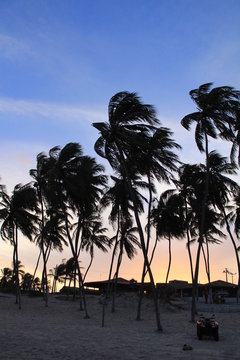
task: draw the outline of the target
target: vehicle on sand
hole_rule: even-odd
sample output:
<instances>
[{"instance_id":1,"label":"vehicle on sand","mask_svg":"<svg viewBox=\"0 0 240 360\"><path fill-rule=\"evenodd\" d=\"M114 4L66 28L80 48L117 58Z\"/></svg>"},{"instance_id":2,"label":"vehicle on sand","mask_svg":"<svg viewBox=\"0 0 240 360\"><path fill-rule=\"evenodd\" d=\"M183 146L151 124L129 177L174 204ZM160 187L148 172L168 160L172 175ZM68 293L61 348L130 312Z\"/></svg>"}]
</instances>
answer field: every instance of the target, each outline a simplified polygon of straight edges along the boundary
<instances>
[{"instance_id":1,"label":"vehicle on sand","mask_svg":"<svg viewBox=\"0 0 240 360\"><path fill-rule=\"evenodd\" d=\"M197 335L199 340L202 340L203 336L207 336L214 337L214 338L217 342L219 339L219 334L218 329L219 331L219 325L217 321L215 319L215 315L213 315L209 318L205 318L202 314L199 319L198 321L197 319Z\"/></svg>"}]
</instances>

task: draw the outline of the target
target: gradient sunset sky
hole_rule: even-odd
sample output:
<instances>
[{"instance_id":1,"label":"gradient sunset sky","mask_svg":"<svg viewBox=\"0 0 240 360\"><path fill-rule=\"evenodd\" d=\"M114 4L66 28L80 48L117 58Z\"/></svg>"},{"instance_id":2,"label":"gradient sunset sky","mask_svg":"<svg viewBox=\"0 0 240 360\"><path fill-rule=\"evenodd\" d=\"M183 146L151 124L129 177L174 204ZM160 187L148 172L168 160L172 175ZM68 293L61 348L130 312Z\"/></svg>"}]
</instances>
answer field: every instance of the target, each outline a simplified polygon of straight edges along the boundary
<instances>
[{"instance_id":1,"label":"gradient sunset sky","mask_svg":"<svg viewBox=\"0 0 240 360\"><path fill-rule=\"evenodd\" d=\"M187 93L205 82L213 82L214 86L229 85L240 89L240 0L234 0L86 0L9 0L0 0L0 169L1 183L6 185L9 193L17 183L25 183L31 180L28 174L30 169L36 167L36 155L57 145L63 146L69 142L79 142L87 155L95 156L94 147L98 134L91 124L96 121L106 121L108 100L118 91L136 91L144 102L154 105L163 126L169 127L174 133L174 138L184 148L179 155L182 162L193 163L203 161L194 142L194 132L188 132L179 125L182 117L196 109ZM225 279L224 267L235 273L237 269L234 252L229 241L225 240L223 245L211 247L212 279ZM190 279L190 271L187 256L185 241L174 242L172 270L169 279ZM164 281L168 262L167 242L163 239L159 244L153 267L156 281ZM19 253L26 270L32 271L37 259L38 251L35 245L21 238ZM88 280L107 278L111 255L98 254ZM120 277L140 279L142 257L140 252L134 261L124 260ZM12 249L1 240L0 245L0 268L11 265ZM69 249L60 254L51 254L49 269L71 255ZM223 156L228 156L228 146L223 142L211 142L211 149L217 149ZM81 266L86 267L90 256L84 255ZM201 271L200 280L206 282L205 272ZM103 160L97 159L106 166L107 174L110 168Z\"/></svg>"}]
</instances>

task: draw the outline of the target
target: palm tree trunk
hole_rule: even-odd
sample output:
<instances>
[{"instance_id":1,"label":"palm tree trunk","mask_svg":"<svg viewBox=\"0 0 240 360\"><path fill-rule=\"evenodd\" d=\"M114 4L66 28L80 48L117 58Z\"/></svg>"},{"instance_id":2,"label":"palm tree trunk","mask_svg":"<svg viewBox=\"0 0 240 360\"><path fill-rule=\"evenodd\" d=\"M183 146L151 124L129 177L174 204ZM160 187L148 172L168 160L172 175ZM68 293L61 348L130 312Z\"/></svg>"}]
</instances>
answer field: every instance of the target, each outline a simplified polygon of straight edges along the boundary
<instances>
[{"instance_id":1,"label":"palm tree trunk","mask_svg":"<svg viewBox=\"0 0 240 360\"><path fill-rule=\"evenodd\" d=\"M116 239L113 251L112 256L110 267L108 281L106 295L107 299L110 295L111 291L111 277L113 265L115 255L118 243L117 237Z\"/></svg>"},{"instance_id":2,"label":"palm tree trunk","mask_svg":"<svg viewBox=\"0 0 240 360\"><path fill-rule=\"evenodd\" d=\"M35 268L33 276L33 282L34 280L35 279L37 270L41 256L42 253L40 249L40 251L39 254Z\"/></svg>"},{"instance_id":3,"label":"palm tree trunk","mask_svg":"<svg viewBox=\"0 0 240 360\"><path fill-rule=\"evenodd\" d=\"M139 292L139 296L138 307L136 320L138 321L141 320L141 308L143 296L144 290L144 278L145 278L147 274L146 265L145 267L145 273L142 272L142 276L140 288ZM151 256L149 263L151 267L151 265L154 257L154 255L157 245L158 240L157 235L155 241ZM144 266L143 264L143 268L144 270Z\"/></svg>"},{"instance_id":4,"label":"palm tree trunk","mask_svg":"<svg viewBox=\"0 0 240 360\"><path fill-rule=\"evenodd\" d=\"M212 291L210 283L211 282L210 277L210 268L209 264L210 266L209 259L209 252L207 238L206 240L206 244L207 252L207 256L205 253L203 245L202 247L202 251L204 259L205 266L208 282L208 288L209 300L211 304L212 302Z\"/></svg>"},{"instance_id":5,"label":"palm tree trunk","mask_svg":"<svg viewBox=\"0 0 240 360\"><path fill-rule=\"evenodd\" d=\"M209 245L208 240L206 235L206 240L207 256L207 262L208 272L209 278L208 276L209 284L209 299L211 305L213 302L212 289L211 284L211 280L210 263L210 256Z\"/></svg>"},{"instance_id":6,"label":"palm tree trunk","mask_svg":"<svg viewBox=\"0 0 240 360\"><path fill-rule=\"evenodd\" d=\"M85 279L88 273L93 261L93 257L94 259L93 255L91 255L91 259L87 269L86 270L86 271L83 278L83 284L85 281Z\"/></svg>"},{"instance_id":7,"label":"palm tree trunk","mask_svg":"<svg viewBox=\"0 0 240 360\"><path fill-rule=\"evenodd\" d=\"M43 292L45 300L45 306L48 307L48 291L49 293L48 284L47 274L46 261L46 254L44 249L44 245L43 230L45 222L44 219L44 208L41 190L39 188L38 191L41 207L41 221L42 225L41 234L40 248L42 253L43 263L44 282L43 287Z\"/></svg>"},{"instance_id":8,"label":"palm tree trunk","mask_svg":"<svg viewBox=\"0 0 240 360\"><path fill-rule=\"evenodd\" d=\"M202 245L202 251L204 260L205 268L208 280L209 283L209 272L207 259L204 248Z\"/></svg>"},{"instance_id":9,"label":"palm tree trunk","mask_svg":"<svg viewBox=\"0 0 240 360\"><path fill-rule=\"evenodd\" d=\"M186 226L187 242L187 247L189 259L190 265L191 275L192 283L192 285L194 281L193 268L192 256L190 246L190 235L188 221L188 217L187 204L186 197L184 200L185 206L185 210Z\"/></svg>"},{"instance_id":10,"label":"palm tree trunk","mask_svg":"<svg viewBox=\"0 0 240 360\"><path fill-rule=\"evenodd\" d=\"M16 232L15 237L15 248L16 264L16 277L17 293L19 309L21 309L21 294L19 280L19 271L18 267L19 263L18 256L18 228L16 224L15 229Z\"/></svg>"},{"instance_id":11,"label":"palm tree trunk","mask_svg":"<svg viewBox=\"0 0 240 360\"><path fill-rule=\"evenodd\" d=\"M75 252L75 251L72 240L69 230L68 225L67 214L66 216L65 206L63 205L64 216L65 220L65 225L68 238L68 239L74 260L76 262L78 273L79 279L79 283L82 289L82 294L84 306L85 316L85 318L89 318L88 312L87 309L87 305L86 300L83 283L81 274L80 267L78 262L77 255ZM81 294L80 296L80 310L81 308Z\"/></svg>"},{"instance_id":12,"label":"palm tree trunk","mask_svg":"<svg viewBox=\"0 0 240 360\"><path fill-rule=\"evenodd\" d=\"M16 297L15 304L18 304L18 297L16 282L16 249L15 240L14 225L13 228L13 240L12 238L13 246L13 280L15 276L15 285L14 282L12 282L14 283L12 284L16 286Z\"/></svg>"},{"instance_id":13,"label":"palm tree trunk","mask_svg":"<svg viewBox=\"0 0 240 360\"><path fill-rule=\"evenodd\" d=\"M192 298L191 317L191 321L195 323L196 305L196 300L198 285L198 281L199 269L200 259L201 249L203 241L203 237L205 225L206 209L207 202L209 190L209 162L208 157L209 159L208 148L208 140L207 135L205 130L205 144L206 166L206 173L205 186L201 212L200 228L199 235L199 243L197 252L195 270L193 286Z\"/></svg>"},{"instance_id":14,"label":"palm tree trunk","mask_svg":"<svg viewBox=\"0 0 240 360\"><path fill-rule=\"evenodd\" d=\"M115 243L112 255L110 267L108 281L106 295L106 297L107 299L110 295L111 276L112 272L113 264L116 251L118 243L118 239L120 228L120 219L119 208L118 210L118 225L117 230Z\"/></svg>"},{"instance_id":15,"label":"palm tree trunk","mask_svg":"<svg viewBox=\"0 0 240 360\"><path fill-rule=\"evenodd\" d=\"M166 277L165 284L167 284L170 270L171 266L171 238L170 235L168 239L169 243L169 261L167 273Z\"/></svg>"},{"instance_id":16,"label":"palm tree trunk","mask_svg":"<svg viewBox=\"0 0 240 360\"><path fill-rule=\"evenodd\" d=\"M149 173L148 176L149 194L148 213L147 233L147 239L146 250L147 254L148 254L150 239L150 233L151 227L150 222L151 210L152 202L152 198L151 181ZM141 318L141 308L143 296L144 286L144 282L146 274L146 264L144 260L141 282L139 293L139 298L137 311L137 315L136 319L138 322ZM152 260L154 252L152 252L152 256L151 260ZM151 262L150 260L150 262L149 265Z\"/></svg>"},{"instance_id":17,"label":"palm tree trunk","mask_svg":"<svg viewBox=\"0 0 240 360\"><path fill-rule=\"evenodd\" d=\"M112 312L115 312L115 301L117 289L118 278L120 266L121 265L123 250L123 242L121 238L120 250L117 265L116 271L115 275L114 288L112 296Z\"/></svg>"},{"instance_id":18,"label":"palm tree trunk","mask_svg":"<svg viewBox=\"0 0 240 360\"><path fill-rule=\"evenodd\" d=\"M81 244L78 251L78 245L79 239L81 228L81 223L80 216L78 216L78 224L75 239L75 252L77 259L77 263L79 258L81 248ZM75 268L74 275L74 287L73 300L75 300L76 296L76 284L77 268ZM80 303L80 310L82 310L81 299L81 290L79 286Z\"/></svg>"}]
</instances>

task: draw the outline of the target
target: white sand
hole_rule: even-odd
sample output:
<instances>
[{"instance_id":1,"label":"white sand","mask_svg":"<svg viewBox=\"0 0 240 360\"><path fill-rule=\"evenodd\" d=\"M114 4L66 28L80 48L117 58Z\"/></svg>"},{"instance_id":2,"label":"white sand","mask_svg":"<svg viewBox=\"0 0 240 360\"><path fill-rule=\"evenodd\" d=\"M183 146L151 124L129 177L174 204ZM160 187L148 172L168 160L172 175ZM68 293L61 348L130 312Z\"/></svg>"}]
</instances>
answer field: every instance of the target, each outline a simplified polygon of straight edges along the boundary
<instances>
[{"instance_id":1,"label":"white sand","mask_svg":"<svg viewBox=\"0 0 240 360\"><path fill-rule=\"evenodd\" d=\"M83 319L84 313L79 311L78 302L59 300L55 296L51 296L49 307L45 307L42 299L23 296L22 301L22 311L15 305L13 295L0 295L0 360L16 359L20 360L55 359L73 360L82 359L175 359L240 359L239 345L240 341L240 313L220 313L216 315L220 327L219 332L220 338L219 343L211 339L198 340L196 334L196 325L189 322L190 311L173 309L168 306L161 306L161 321L164 329L163 334L155 331L156 327L152 301L148 299L144 300L143 308L144 320L139 322L135 321L136 316L137 296L124 294L117 297L117 313L111 314L109 304L106 310L105 328L101 328L101 306L98 302L99 298L94 296L87 296L90 319ZM182 351L183 344L191 345L194 349L190 351Z\"/></svg>"}]
</instances>

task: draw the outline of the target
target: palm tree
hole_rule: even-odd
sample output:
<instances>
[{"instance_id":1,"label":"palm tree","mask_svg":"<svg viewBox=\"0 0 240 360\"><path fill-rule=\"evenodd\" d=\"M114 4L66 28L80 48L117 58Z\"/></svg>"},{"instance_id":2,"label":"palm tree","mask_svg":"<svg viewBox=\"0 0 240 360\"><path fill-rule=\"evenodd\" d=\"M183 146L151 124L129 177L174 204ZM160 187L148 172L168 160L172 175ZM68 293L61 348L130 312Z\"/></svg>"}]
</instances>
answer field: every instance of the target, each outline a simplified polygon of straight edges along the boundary
<instances>
[{"instance_id":1,"label":"palm tree","mask_svg":"<svg viewBox=\"0 0 240 360\"><path fill-rule=\"evenodd\" d=\"M36 191L30 184L23 185L19 184L15 186L11 198L6 192L4 187L1 187L0 195L1 199L0 220L2 221L1 230L1 235L4 240L9 240L13 248L13 254L14 274L16 277L17 290L16 301L19 305L19 309L21 309L21 297L19 279L19 270L18 247L18 235L19 231L31 241L33 240L33 236L36 231L37 216L32 213L37 210Z\"/></svg>"},{"instance_id":2,"label":"palm tree","mask_svg":"<svg viewBox=\"0 0 240 360\"><path fill-rule=\"evenodd\" d=\"M235 121L233 129L234 131L234 135L235 135L232 141L232 146L230 154L230 158L232 163L235 164L236 162L236 154L237 156L237 162L239 166L240 164L240 103L239 101L238 107L236 111L236 114ZM240 100L240 96L239 94L239 98Z\"/></svg>"},{"instance_id":3,"label":"palm tree","mask_svg":"<svg viewBox=\"0 0 240 360\"><path fill-rule=\"evenodd\" d=\"M29 274L31 273L28 273L28 272L23 275L21 283L21 287L23 291L27 291L31 290L33 281L33 275Z\"/></svg>"},{"instance_id":4,"label":"palm tree","mask_svg":"<svg viewBox=\"0 0 240 360\"><path fill-rule=\"evenodd\" d=\"M185 233L183 207L182 198L171 189L172 190L167 190L163 193L162 193L158 202L157 208L152 210L152 222L156 229L157 237L160 238L162 237L167 239L169 243L169 261L167 273L165 281L167 284L171 265L171 243L172 237L179 239L183 237Z\"/></svg>"},{"instance_id":5,"label":"palm tree","mask_svg":"<svg viewBox=\"0 0 240 360\"><path fill-rule=\"evenodd\" d=\"M149 140L153 135L159 125L159 120L157 119L155 110L152 106L143 104L135 93L123 92L119 92L110 99L108 110L109 122L94 123L93 125L101 134L95 145L95 151L102 157L107 159L114 170L121 168L120 172L127 183L129 192L133 205L135 218L138 229L145 264L147 268L151 283L156 315L157 329L161 331L162 327L160 322L159 313L156 290L153 276L149 262L142 225L140 220L138 207L133 188L134 183L132 178L130 169L134 168L135 172L141 173L141 168L136 166L140 163L136 159L137 154L141 158L140 154L148 153L149 149Z\"/></svg>"},{"instance_id":6,"label":"palm tree","mask_svg":"<svg viewBox=\"0 0 240 360\"><path fill-rule=\"evenodd\" d=\"M147 233L146 248L147 253L148 253L151 235L151 213L153 198L153 193L156 193L154 182L156 179L159 183L164 182L169 184L171 179L173 178L173 174L177 169L177 163L179 163L178 156L173 151L173 149L182 149L171 137L174 134L167 128L163 127L159 127L148 140L149 142L144 153L137 153L136 157L138 162L137 166L140 170L142 175L147 177L149 197L148 198L148 220L146 229ZM142 302L144 281L146 273L146 265L144 261L143 268L137 315L137 320L140 320L141 304Z\"/></svg>"},{"instance_id":7,"label":"palm tree","mask_svg":"<svg viewBox=\"0 0 240 360\"><path fill-rule=\"evenodd\" d=\"M199 236L199 243L197 253L193 289L191 316L191 320L195 321L196 305L195 298L197 289L199 268L200 254L203 241L203 234L205 219L205 215L209 192L209 137L216 139L218 137L228 140L233 140L234 136L232 129L234 125L236 110L238 106L239 93L234 88L226 86L211 89L212 83L207 83L196 89L190 91L190 95L194 102L196 103L198 111L190 114L186 116L181 120L181 124L188 130L194 121L196 124L195 137L196 143L200 152L205 152L206 170L204 192L203 194L201 214L201 228Z\"/></svg>"},{"instance_id":8,"label":"palm tree","mask_svg":"<svg viewBox=\"0 0 240 360\"><path fill-rule=\"evenodd\" d=\"M226 157L221 156L216 152L214 151L209 154L209 194L212 204L218 209L219 209L223 217L222 223L226 225L227 231L229 235L233 245L237 263L238 271L238 283L237 302L238 300L240 285L240 263L237 244L233 236L232 231L230 224L234 222L234 229L238 238L238 205L239 187L237 183L232 179L227 176L230 175L235 175L237 167L234 163L229 163ZM226 210L232 207L228 205L233 198L235 207L233 211L233 209L227 214Z\"/></svg>"},{"instance_id":9,"label":"palm tree","mask_svg":"<svg viewBox=\"0 0 240 360\"><path fill-rule=\"evenodd\" d=\"M66 263L64 262L60 263L62 264L56 265L54 269L50 269L50 275L53 276L52 293L54 293L56 292L57 282L63 283L66 276Z\"/></svg>"},{"instance_id":10,"label":"palm tree","mask_svg":"<svg viewBox=\"0 0 240 360\"><path fill-rule=\"evenodd\" d=\"M62 149L57 146L51 149L47 158L48 168L47 177L47 194L48 200L54 209L61 209L64 215L65 225L68 240L77 268L80 287L83 289L83 282L78 260L79 253L81 248L81 243L80 239L83 222L89 214L95 210L100 199L101 194L106 182L106 178L103 174L103 167L97 163L95 159L87 156L83 156L81 146L76 143L69 143ZM77 217L77 230L72 234L70 221L71 216L70 212ZM88 317L85 296L83 291L83 299L86 319Z\"/></svg>"},{"instance_id":11,"label":"palm tree","mask_svg":"<svg viewBox=\"0 0 240 360\"><path fill-rule=\"evenodd\" d=\"M2 274L0 282L0 288L3 290L8 289L8 290L12 289L13 285L13 280L12 282L13 274L13 270L11 268L5 267L4 268L0 270Z\"/></svg>"},{"instance_id":12,"label":"palm tree","mask_svg":"<svg viewBox=\"0 0 240 360\"><path fill-rule=\"evenodd\" d=\"M114 229L116 228L116 232L115 236L110 240L115 242L112 255L109 273L108 282L108 286L106 294L106 297L109 297L110 291L110 286L113 266L114 258L116 254L117 249L120 245L121 227L123 230L123 223L126 223L126 221L131 221L131 212L133 211L133 207L130 195L129 196L128 185L126 181L122 175L119 172L118 177L114 176L111 176L111 180L113 181L113 185L109 188L107 190L101 200L102 207L106 207L111 205L111 209L109 217L109 221L112 225ZM135 198L137 202L138 211L141 213L144 211L143 202L147 200L143 197L139 191L139 188L143 189L147 189L147 183L141 180L138 174L131 175L134 177L133 190L135 194Z\"/></svg>"},{"instance_id":13,"label":"palm tree","mask_svg":"<svg viewBox=\"0 0 240 360\"><path fill-rule=\"evenodd\" d=\"M48 307L48 296L49 288L48 290L47 271L47 267L46 252L44 241L44 236L45 222L47 218L46 215L47 208L49 208L49 202L48 204L49 197L47 193L47 174L50 169L50 163L47 157L44 153L37 154L37 165L36 169L31 169L29 173L33 177L34 181L34 186L37 191L38 201L40 206L40 210L41 216L39 223L39 236L37 237L37 241L40 248L40 252L37 263L34 273L33 278L34 279L37 269L41 255L43 260L43 270L42 281L43 295L45 299L45 306Z\"/></svg>"},{"instance_id":14,"label":"palm tree","mask_svg":"<svg viewBox=\"0 0 240 360\"><path fill-rule=\"evenodd\" d=\"M56 250L62 252L63 250L63 245L68 246L66 239L66 233L63 214L59 212L55 212L54 210L47 210L46 212L48 216L44 218L44 226L39 233L35 236L35 241L40 248L43 255L43 259L44 263L42 277L42 287L44 291L45 297L46 307L48 304L48 274L45 273L45 270L47 270L47 265L51 251Z\"/></svg>"},{"instance_id":15,"label":"palm tree","mask_svg":"<svg viewBox=\"0 0 240 360\"><path fill-rule=\"evenodd\" d=\"M89 218L85 219L83 226L82 243L82 247L85 251L90 253L90 262L85 272L83 279L83 283L84 283L87 275L93 262L94 256L94 249L95 247L102 251L106 253L108 250L108 248L111 244L109 238L105 234L108 228L104 228L99 214L97 213L93 213Z\"/></svg>"},{"instance_id":16,"label":"palm tree","mask_svg":"<svg viewBox=\"0 0 240 360\"><path fill-rule=\"evenodd\" d=\"M200 166L198 165L183 164L178 170L178 179L174 179L173 181L177 189L179 197L181 197L183 206L184 216L184 225L186 233L187 239L187 244L186 244L188 252L190 266L192 283L194 282L193 267L191 250L192 238L197 235L196 228L194 210L192 207L193 206L196 195L195 187L198 182L199 176L199 172L201 172Z\"/></svg>"}]
</instances>

